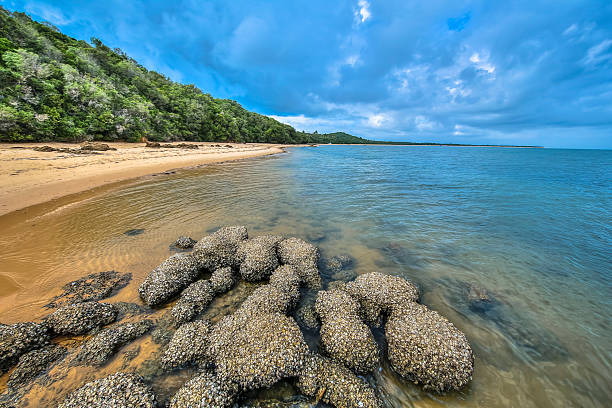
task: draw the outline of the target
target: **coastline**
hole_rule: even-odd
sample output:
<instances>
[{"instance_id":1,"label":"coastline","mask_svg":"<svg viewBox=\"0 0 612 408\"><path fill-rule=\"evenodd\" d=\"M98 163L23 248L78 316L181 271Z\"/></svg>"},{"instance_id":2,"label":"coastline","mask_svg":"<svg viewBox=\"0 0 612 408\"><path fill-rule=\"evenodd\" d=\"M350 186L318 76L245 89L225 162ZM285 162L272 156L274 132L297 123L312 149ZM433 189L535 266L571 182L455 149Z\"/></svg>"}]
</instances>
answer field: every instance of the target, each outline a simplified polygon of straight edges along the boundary
<instances>
[{"instance_id":1,"label":"coastline","mask_svg":"<svg viewBox=\"0 0 612 408\"><path fill-rule=\"evenodd\" d=\"M32 150L32 148L45 145L55 148L80 148L79 144L55 143L0 143L0 216L66 196L109 184L176 169L282 153L288 145L272 144L256 144L181 142L198 145L198 149L170 148L147 148L144 143L103 142L116 150L101 151L96 154L76 154L60 152L44 152Z\"/></svg>"}]
</instances>

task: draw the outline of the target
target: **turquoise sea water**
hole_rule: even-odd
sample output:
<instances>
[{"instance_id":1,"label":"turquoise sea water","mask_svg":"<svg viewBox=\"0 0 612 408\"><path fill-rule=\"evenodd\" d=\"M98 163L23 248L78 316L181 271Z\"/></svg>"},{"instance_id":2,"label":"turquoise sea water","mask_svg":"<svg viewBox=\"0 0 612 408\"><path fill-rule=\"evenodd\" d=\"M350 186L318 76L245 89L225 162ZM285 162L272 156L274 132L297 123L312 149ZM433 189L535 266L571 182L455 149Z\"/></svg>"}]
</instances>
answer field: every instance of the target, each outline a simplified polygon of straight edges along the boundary
<instances>
[{"instance_id":1,"label":"turquoise sea water","mask_svg":"<svg viewBox=\"0 0 612 408\"><path fill-rule=\"evenodd\" d=\"M134 281L125 291L137 300L136 289L141 279L168 254L168 244L181 233L197 238L221 225L245 224L252 235L270 232L297 235L310 240L320 247L324 258L345 253L355 259L351 270L359 274L376 270L405 277L420 286L423 303L442 314L466 333L475 353L475 370L472 384L460 392L440 396L430 394L396 376L386 363L370 380L389 406L544 407L611 407L612 403L612 151L435 147L364 146L324 146L313 148L293 148L286 154L234 163L227 163L148 178L45 214L27 217L22 223L6 229L1 245L35 240L37 236L50 234L57 238L46 243L49 255L27 276L11 275L12 279L45 294L74 277L77 266L83 274L111 268L134 272ZM3 271L17 270L42 252L40 246L15 250L0 263ZM11 309L0 310L0 320L9 320L41 306L16 293ZM467 296L473 284L486 289L493 300L490 304L471 303ZM146 232L135 237L124 236L123 231L140 227ZM288 384L276 393L285 397L293 392ZM322 270L326 283L334 278L329 271ZM376 335L382 344L382 331Z\"/></svg>"}]
</instances>

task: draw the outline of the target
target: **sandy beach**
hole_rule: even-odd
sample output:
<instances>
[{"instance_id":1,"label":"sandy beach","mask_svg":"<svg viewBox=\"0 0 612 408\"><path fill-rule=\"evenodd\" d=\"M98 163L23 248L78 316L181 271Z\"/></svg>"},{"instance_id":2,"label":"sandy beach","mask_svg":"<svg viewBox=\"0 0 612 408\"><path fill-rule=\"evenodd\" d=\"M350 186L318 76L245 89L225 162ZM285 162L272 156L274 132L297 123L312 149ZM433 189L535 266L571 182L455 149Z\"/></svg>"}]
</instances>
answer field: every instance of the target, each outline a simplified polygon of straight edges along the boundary
<instances>
[{"instance_id":1,"label":"sandy beach","mask_svg":"<svg viewBox=\"0 0 612 408\"><path fill-rule=\"evenodd\" d=\"M102 151L95 154L78 154L59 152L44 152L32 150L34 147L47 145L56 148L67 148L78 149L81 145L60 143L0 144L0 215L107 184L174 169L274 154L283 152L283 145L262 144L192 143L198 145L199 149L173 148L146 148L144 143L106 143L117 150Z\"/></svg>"}]
</instances>

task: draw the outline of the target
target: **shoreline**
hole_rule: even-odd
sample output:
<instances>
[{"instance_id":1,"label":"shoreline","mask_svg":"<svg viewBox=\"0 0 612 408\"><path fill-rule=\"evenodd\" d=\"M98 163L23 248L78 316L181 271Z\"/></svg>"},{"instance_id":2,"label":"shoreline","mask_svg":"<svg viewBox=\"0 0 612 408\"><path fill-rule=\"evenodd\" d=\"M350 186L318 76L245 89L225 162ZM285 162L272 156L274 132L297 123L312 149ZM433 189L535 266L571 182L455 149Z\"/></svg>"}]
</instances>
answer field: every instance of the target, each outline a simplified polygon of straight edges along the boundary
<instances>
[{"instance_id":1,"label":"shoreline","mask_svg":"<svg viewBox=\"0 0 612 408\"><path fill-rule=\"evenodd\" d=\"M95 154L77 154L61 152L44 152L32 150L33 147L48 146L56 148L79 148L80 144L56 143L0 143L0 217L29 207L110 184L168 171L208 164L224 162L271 155L285 152L285 148L294 145L184 142L180 142L199 146L198 149L170 148L147 148L144 143L102 142L117 150L100 151Z\"/></svg>"}]
</instances>

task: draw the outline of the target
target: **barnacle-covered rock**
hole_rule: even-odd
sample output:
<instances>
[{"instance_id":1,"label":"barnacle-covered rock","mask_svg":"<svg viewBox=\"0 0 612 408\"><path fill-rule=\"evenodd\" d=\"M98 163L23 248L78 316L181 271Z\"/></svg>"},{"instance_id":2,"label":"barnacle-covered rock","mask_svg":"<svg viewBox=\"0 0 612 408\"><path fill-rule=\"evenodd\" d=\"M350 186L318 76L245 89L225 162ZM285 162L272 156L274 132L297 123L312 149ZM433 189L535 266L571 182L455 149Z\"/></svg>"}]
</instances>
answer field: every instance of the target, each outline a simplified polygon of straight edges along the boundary
<instances>
[{"instance_id":1,"label":"barnacle-covered rock","mask_svg":"<svg viewBox=\"0 0 612 408\"><path fill-rule=\"evenodd\" d=\"M295 314L295 318L299 325L305 328L310 330L314 330L318 329L320 325L319 321L317 317L316 311L313 303L308 303L301 306L296 310Z\"/></svg>"},{"instance_id":2,"label":"barnacle-covered rock","mask_svg":"<svg viewBox=\"0 0 612 408\"><path fill-rule=\"evenodd\" d=\"M277 268L271 275L269 280L269 284L274 286L283 291L292 293L299 292L301 280L296 268L290 265L282 265Z\"/></svg>"},{"instance_id":3,"label":"barnacle-covered rock","mask_svg":"<svg viewBox=\"0 0 612 408\"><path fill-rule=\"evenodd\" d=\"M196 259L190 254L182 253L173 255L167 259L151 272L139 287L139 292L140 296L148 306L156 306L166 302L178 294L184 288L194 281L199 276L200 272Z\"/></svg>"},{"instance_id":4,"label":"barnacle-covered rock","mask_svg":"<svg viewBox=\"0 0 612 408\"><path fill-rule=\"evenodd\" d=\"M85 384L84 386L73 392L57 407L60 408L109 408L113 407L120 408L153 408L157 407L157 403L156 398L151 389L139 375L131 373L122 373L120 372L98 380Z\"/></svg>"},{"instance_id":5,"label":"barnacle-covered rock","mask_svg":"<svg viewBox=\"0 0 612 408\"><path fill-rule=\"evenodd\" d=\"M312 289L317 289L321 288L321 279L317 265L320 255L317 247L298 238L293 237L284 240L279 243L277 252L281 263L291 265L295 267L303 283L308 287Z\"/></svg>"},{"instance_id":6,"label":"barnacle-covered rock","mask_svg":"<svg viewBox=\"0 0 612 408\"><path fill-rule=\"evenodd\" d=\"M217 295L225 293L230 290L235 283L236 279L232 270L231 267L223 267L215 270L209 279L213 290Z\"/></svg>"},{"instance_id":7,"label":"barnacle-covered rock","mask_svg":"<svg viewBox=\"0 0 612 408\"><path fill-rule=\"evenodd\" d=\"M45 371L49 365L63 357L66 353L66 348L49 344L39 349L31 351L21 356L17 365L11 374L6 385L10 389L15 389L24 386Z\"/></svg>"},{"instance_id":8,"label":"barnacle-covered rock","mask_svg":"<svg viewBox=\"0 0 612 408\"><path fill-rule=\"evenodd\" d=\"M295 305L299 299L299 291L293 293L284 291L272 285L268 284L257 288L241 305L236 313L245 313L251 315L256 315L270 313L278 313L287 314Z\"/></svg>"},{"instance_id":9,"label":"barnacle-covered rock","mask_svg":"<svg viewBox=\"0 0 612 408\"><path fill-rule=\"evenodd\" d=\"M171 247L174 247L180 249L188 249L193 248L197 241L193 239L190 237L183 236L179 236L171 245Z\"/></svg>"},{"instance_id":10,"label":"barnacle-covered rock","mask_svg":"<svg viewBox=\"0 0 612 408\"><path fill-rule=\"evenodd\" d=\"M54 297L50 303L44 306L50 308L60 307L66 305L88 301L96 301L104 299L112 295L130 282L132 275L129 273L122 274L115 271L103 271L105 272L94 273L66 284L62 287L63 293Z\"/></svg>"},{"instance_id":11,"label":"barnacle-covered rock","mask_svg":"<svg viewBox=\"0 0 612 408\"><path fill-rule=\"evenodd\" d=\"M209 339L210 343L209 354L213 360L218 376L238 384L243 391L269 386L284 378L296 376L301 368L308 349L301 332L295 321L291 318L279 313L270 313L258 315L250 315L242 313L235 313L224 318L213 327Z\"/></svg>"},{"instance_id":12,"label":"barnacle-covered rock","mask_svg":"<svg viewBox=\"0 0 612 408\"><path fill-rule=\"evenodd\" d=\"M81 348L75 359L79 364L92 365L100 365L104 363L114 355L117 350L123 345L143 335L150 330L153 325L152 321L148 320L144 320L134 323L125 323L109 328L103 330L85 343Z\"/></svg>"},{"instance_id":13,"label":"barnacle-covered rock","mask_svg":"<svg viewBox=\"0 0 612 408\"><path fill-rule=\"evenodd\" d=\"M48 343L49 339L48 330L46 326L31 322L19 323L11 325L6 325L0 324L0 374L8 370L11 366L15 364L21 355L33 349L39 348Z\"/></svg>"},{"instance_id":14,"label":"barnacle-covered rock","mask_svg":"<svg viewBox=\"0 0 612 408\"><path fill-rule=\"evenodd\" d=\"M368 385L366 381L357 376L347 368L336 362L314 353L308 355L297 381L296 385L303 394L320 399L324 402L338 408L381 408L382 404L373 389Z\"/></svg>"},{"instance_id":15,"label":"barnacle-covered rock","mask_svg":"<svg viewBox=\"0 0 612 408\"><path fill-rule=\"evenodd\" d=\"M445 318L425 306L411 302L407 302L393 310L385 326L385 333L388 345L388 357L392 367L400 375L417 383L422 384L424 388L440 392L460 389L471 380L474 362L471 348L464 334Z\"/></svg>"},{"instance_id":16,"label":"barnacle-covered rock","mask_svg":"<svg viewBox=\"0 0 612 408\"><path fill-rule=\"evenodd\" d=\"M199 320L182 325L177 329L162 356L161 361L162 366L167 369L171 369L191 364L192 363L203 365L207 365L208 361L206 353L209 341L208 340L211 326L209 322L204 320Z\"/></svg>"},{"instance_id":17,"label":"barnacle-covered rock","mask_svg":"<svg viewBox=\"0 0 612 408\"><path fill-rule=\"evenodd\" d=\"M379 353L377 345L370 330L360 319L358 314L359 304L343 291L319 291L315 305L315 308L322 321L320 332L322 346L328 355L341 362L358 373L365 373L373 371L379 362Z\"/></svg>"},{"instance_id":18,"label":"barnacle-covered rock","mask_svg":"<svg viewBox=\"0 0 612 408\"><path fill-rule=\"evenodd\" d=\"M238 394L238 388L236 384L226 381L221 380L210 372L204 372L189 381L182 387L177 392L171 399L169 407L172 408L228 408L232 406Z\"/></svg>"},{"instance_id":19,"label":"barnacle-covered rock","mask_svg":"<svg viewBox=\"0 0 612 408\"><path fill-rule=\"evenodd\" d=\"M242 226L230 226L221 228L214 233L204 237L194 246L193 255L197 260L201 268L211 271L228 266L237 266L239 262L236 255L239 243L247 239L248 235L246 227Z\"/></svg>"},{"instance_id":20,"label":"barnacle-covered rock","mask_svg":"<svg viewBox=\"0 0 612 408\"><path fill-rule=\"evenodd\" d=\"M389 313L395 306L400 305L406 302L417 302L419 299L419 292L416 286L410 282L400 277L385 274L378 272L371 272L357 277L354 281L347 284L345 290L353 297L361 302L369 303L373 306L378 307L383 313Z\"/></svg>"},{"instance_id":21,"label":"barnacle-covered rock","mask_svg":"<svg viewBox=\"0 0 612 408\"><path fill-rule=\"evenodd\" d=\"M240 243L237 252L237 259L240 264L239 271L241 278L247 281L259 281L267 278L278 267L277 248L278 244L283 238L279 236L265 235L249 239Z\"/></svg>"},{"instance_id":22,"label":"barnacle-covered rock","mask_svg":"<svg viewBox=\"0 0 612 408\"><path fill-rule=\"evenodd\" d=\"M188 286L181 294L180 298L172 309L171 312L173 318L176 326L178 326L193 319L197 315L206 309L208 306L214 299L215 294L212 283L208 280L200 280Z\"/></svg>"},{"instance_id":23,"label":"barnacle-covered rock","mask_svg":"<svg viewBox=\"0 0 612 408\"><path fill-rule=\"evenodd\" d=\"M118 312L116 307L112 304L95 302L91 301L63 307L45 318L45 324L51 328L54 333L62 335L75 335L87 333L91 330L114 322Z\"/></svg>"}]
</instances>

